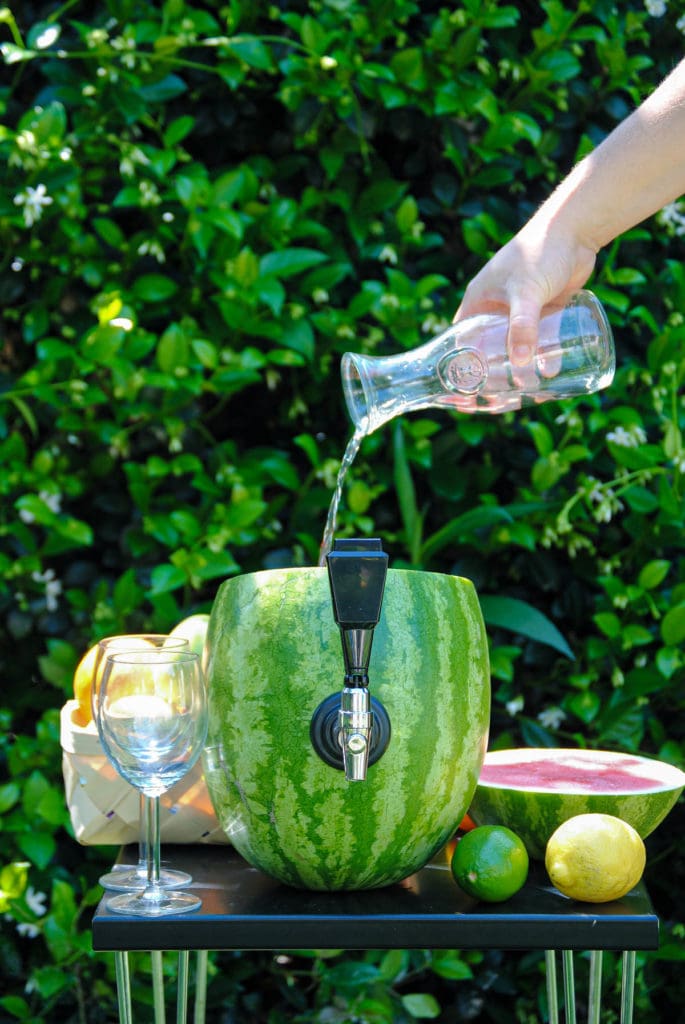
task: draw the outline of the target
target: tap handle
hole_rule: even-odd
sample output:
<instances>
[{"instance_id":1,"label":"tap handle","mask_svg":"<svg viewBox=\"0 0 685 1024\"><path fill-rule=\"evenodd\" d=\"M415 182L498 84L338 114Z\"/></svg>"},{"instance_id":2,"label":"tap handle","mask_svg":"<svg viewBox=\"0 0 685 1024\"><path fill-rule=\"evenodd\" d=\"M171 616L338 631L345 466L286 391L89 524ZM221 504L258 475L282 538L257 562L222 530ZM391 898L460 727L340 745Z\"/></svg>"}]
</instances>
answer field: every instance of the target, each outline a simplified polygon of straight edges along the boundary
<instances>
[{"instance_id":1,"label":"tap handle","mask_svg":"<svg viewBox=\"0 0 685 1024\"><path fill-rule=\"evenodd\" d=\"M342 630L372 630L379 621L389 557L382 549L380 539L337 539L333 549L327 556L327 564L335 621Z\"/></svg>"}]
</instances>

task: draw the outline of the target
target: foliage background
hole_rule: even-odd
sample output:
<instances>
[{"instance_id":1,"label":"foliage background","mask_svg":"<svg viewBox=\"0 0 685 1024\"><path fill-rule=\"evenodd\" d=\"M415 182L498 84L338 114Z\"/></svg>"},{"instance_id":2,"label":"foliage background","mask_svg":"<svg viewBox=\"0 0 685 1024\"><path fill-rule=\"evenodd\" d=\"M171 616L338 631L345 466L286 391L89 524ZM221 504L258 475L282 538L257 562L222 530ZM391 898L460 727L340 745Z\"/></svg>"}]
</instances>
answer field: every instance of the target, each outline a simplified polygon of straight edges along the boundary
<instances>
[{"instance_id":1,"label":"foliage background","mask_svg":"<svg viewBox=\"0 0 685 1024\"><path fill-rule=\"evenodd\" d=\"M209 610L218 583L230 573L315 561L335 475L349 432L339 381L339 358L347 348L381 354L415 346L449 321L471 274L526 218L576 159L589 150L673 67L683 52L684 8L679 2L544 2L357 0L25 2L1 8L0 235L0 574L2 700L0 1021L102 1021L116 1018L111 963L91 953L88 927L99 873L113 851L78 848L71 836L61 785L58 716L80 656L102 634L169 628L190 612ZM470 576L481 595L490 635L493 672L493 744L592 745L653 754L683 766L685 575L683 548L683 406L685 277L680 259L685 209L676 204L602 252L592 286L606 304L615 332L620 363L613 387L602 395L502 416L414 415L366 438L345 492L339 533L381 535L394 563ZM221 1021L533 1021L544 1013L541 958L453 951L312 953L308 955L222 954L211 961L210 1010ZM648 1024L683 1002L683 818L680 806L648 842L647 880L662 921L662 950L638 958L638 1014ZM145 1020L145 961L140 957L136 1011ZM607 985L619 984L608 956Z\"/></svg>"}]
</instances>

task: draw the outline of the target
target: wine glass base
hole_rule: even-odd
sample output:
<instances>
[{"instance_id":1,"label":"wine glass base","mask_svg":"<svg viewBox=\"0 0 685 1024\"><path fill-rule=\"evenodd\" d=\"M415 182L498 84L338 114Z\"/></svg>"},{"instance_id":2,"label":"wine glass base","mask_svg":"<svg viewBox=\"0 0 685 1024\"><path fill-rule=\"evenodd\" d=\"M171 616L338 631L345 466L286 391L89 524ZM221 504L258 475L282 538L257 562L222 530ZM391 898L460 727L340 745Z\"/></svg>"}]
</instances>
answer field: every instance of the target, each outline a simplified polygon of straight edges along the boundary
<instances>
[{"instance_id":1,"label":"wine glass base","mask_svg":"<svg viewBox=\"0 0 685 1024\"><path fill-rule=\"evenodd\" d=\"M122 866L116 868L100 877L99 884L106 890L124 893L142 891L148 886L146 866L141 867L130 865ZM185 872L176 870L162 868L160 871L159 886L166 889L174 889L186 887L192 883L192 876Z\"/></svg>"},{"instance_id":2,"label":"wine glass base","mask_svg":"<svg viewBox=\"0 0 685 1024\"><path fill-rule=\"evenodd\" d=\"M198 909L202 904L201 899L189 893L173 890L153 890L149 889L144 892L136 893L123 893L113 897L107 902L107 909L116 913L145 917L156 917L167 916L185 913Z\"/></svg>"}]
</instances>

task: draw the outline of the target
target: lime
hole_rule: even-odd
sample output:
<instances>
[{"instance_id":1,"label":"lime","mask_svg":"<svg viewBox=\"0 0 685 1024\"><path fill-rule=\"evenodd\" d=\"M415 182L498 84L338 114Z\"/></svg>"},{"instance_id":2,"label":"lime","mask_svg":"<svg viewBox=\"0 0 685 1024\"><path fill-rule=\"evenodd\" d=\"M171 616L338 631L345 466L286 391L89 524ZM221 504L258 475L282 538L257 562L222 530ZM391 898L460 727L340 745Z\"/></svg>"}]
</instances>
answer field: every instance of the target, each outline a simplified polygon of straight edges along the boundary
<instances>
[{"instance_id":1,"label":"lime","mask_svg":"<svg viewBox=\"0 0 685 1024\"><path fill-rule=\"evenodd\" d=\"M551 882L563 894L575 900L594 903L607 902L622 898L639 882L645 868L646 854L644 843L635 829L622 819L608 814L588 813L572 817L559 826L549 839L546 849L545 864Z\"/></svg>"},{"instance_id":2,"label":"lime","mask_svg":"<svg viewBox=\"0 0 685 1024\"><path fill-rule=\"evenodd\" d=\"M470 896L488 902L500 902L508 899L524 885L528 874L529 858L523 842L512 830L500 825L482 825L474 828L463 836L457 844L451 863L452 873L459 886Z\"/></svg>"}]
</instances>

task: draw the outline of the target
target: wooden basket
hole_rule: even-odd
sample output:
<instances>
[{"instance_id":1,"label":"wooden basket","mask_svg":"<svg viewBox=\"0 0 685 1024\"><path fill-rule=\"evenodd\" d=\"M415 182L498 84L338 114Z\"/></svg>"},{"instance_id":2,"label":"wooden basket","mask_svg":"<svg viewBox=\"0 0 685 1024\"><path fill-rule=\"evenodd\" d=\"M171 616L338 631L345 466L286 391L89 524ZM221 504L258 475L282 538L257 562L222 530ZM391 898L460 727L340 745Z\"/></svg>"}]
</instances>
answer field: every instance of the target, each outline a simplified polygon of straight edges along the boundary
<instances>
[{"instance_id":1,"label":"wooden basket","mask_svg":"<svg viewBox=\"0 0 685 1024\"><path fill-rule=\"evenodd\" d=\"M75 837L82 845L119 845L139 841L139 793L118 774L105 756L93 721L84 727L73 720L79 704L72 699L62 707L60 736L63 755L62 766L66 798ZM216 818L203 775L201 762L199 760L188 774L160 798L160 836L164 843L230 843Z\"/></svg>"}]
</instances>

